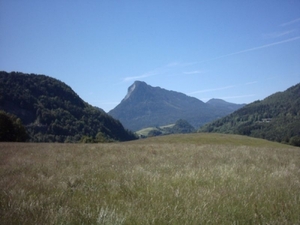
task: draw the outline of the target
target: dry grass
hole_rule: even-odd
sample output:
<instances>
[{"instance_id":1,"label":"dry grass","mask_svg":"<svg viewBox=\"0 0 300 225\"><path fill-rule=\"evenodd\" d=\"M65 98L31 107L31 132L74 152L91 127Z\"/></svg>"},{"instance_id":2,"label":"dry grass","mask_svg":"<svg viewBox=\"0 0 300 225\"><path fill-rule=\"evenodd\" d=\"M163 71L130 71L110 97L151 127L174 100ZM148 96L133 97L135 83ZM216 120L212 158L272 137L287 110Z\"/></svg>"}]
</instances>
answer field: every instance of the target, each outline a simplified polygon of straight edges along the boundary
<instances>
[{"instance_id":1,"label":"dry grass","mask_svg":"<svg viewBox=\"0 0 300 225\"><path fill-rule=\"evenodd\" d=\"M62 144L0 143L0 224L181 224L300 224L300 149L261 140L239 136L211 134L193 134L168 136L124 143L100 144Z\"/></svg>"}]
</instances>

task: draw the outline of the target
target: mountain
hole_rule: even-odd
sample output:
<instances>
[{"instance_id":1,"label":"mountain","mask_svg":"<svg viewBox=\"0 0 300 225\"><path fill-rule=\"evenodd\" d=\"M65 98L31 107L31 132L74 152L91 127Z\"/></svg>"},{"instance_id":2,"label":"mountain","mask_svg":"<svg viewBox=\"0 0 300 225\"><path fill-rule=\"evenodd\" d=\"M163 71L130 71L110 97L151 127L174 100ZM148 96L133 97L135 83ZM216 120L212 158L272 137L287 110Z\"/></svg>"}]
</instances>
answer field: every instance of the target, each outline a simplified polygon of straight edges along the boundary
<instances>
[{"instance_id":1,"label":"mountain","mask_svg":"<svg viewBox=\"0 0 300 225\"><path fill-rule=\"evenodd\" d=\"M281 142L290 144L300 146L300 83L282 92L278 92L268 97L261 101L256 101L240 109L225 117L203 126L199 131L202 132L215 132L239 134Z\"/></svg>"},{"instance_id":2,"label":"mountain","mask_svg":"<svg viewBox=\"0 0 300 225\"><path fill-rule=\"evenodd\" d=\"M186 120L189 123L194 127L198 128L202 125L215 119L225 116L234 111L234 110L224 103L226 108L219 104L208 104L203 102L196 98L188 96L182 93L168 90L158 87L153 87L141 81L135 81L128 89L128 93L118 106L112 109L108 114L121 121L124 126L129 129L135 131L148 127L162 126L174 123L180 119ZM237 108L242 107L242 105L237 105Z\"/></svg>"},{"instance_id":3,"label":"mountain","mask_svg":"<svg viewBox=\"0 0 300 225\"><path fill-rule=\"evenodd\" d=\"M131 132L125 130L122 124L101 110L92 106L85 102L68 86L64 83L53 78L43 75L27 74L16 72L9 73L2 71L0 73L0 109L21 119L29 136L30 141L37 142L76 142L83 138L89 137L94 140L98 137L103 141L111 141L115 140L120 141L125 141L135 139L135 135Z\"/></svg>"},{"instance_id":4,"label":"mountain","mask_svg":"<svg viewBox=\"0 0 300 225\"><path fill-rule=\"evenodd\" d=\"M218 110L222 110L226 111L223 113L227 113L228 111L232 111L232 112L237 110L242 107L246 105L247 104L240 104L230 103L225 101L221 99L214 99L214 98L205 103L208 104L218 109Z\"/></svg>"}]
</instances>

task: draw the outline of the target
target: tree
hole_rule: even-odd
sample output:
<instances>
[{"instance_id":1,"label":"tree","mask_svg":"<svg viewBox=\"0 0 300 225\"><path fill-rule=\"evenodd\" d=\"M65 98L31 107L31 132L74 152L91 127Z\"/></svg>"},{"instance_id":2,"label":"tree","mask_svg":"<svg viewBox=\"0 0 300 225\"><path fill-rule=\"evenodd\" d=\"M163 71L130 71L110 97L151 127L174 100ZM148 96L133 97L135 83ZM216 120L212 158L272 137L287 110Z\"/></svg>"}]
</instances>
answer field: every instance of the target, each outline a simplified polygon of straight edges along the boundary
<instances>
[{"instance_id":1,"label":"tree","mask_svg":"<svg viewBox=\"0 0 300 225\"><path fill-rule=\"evenodd\" d=\"M10 115L3 111L0 111L0 141L5 142L23 142L27 140L28 136L24 127L20 119L12 115Z\"/></svg>"},{"instance_id":2,"label":"tree","mask_svg":"<svg viewBox=\"0 0 300 225\"><path fill-rule=\"evenodd\" d=\"M0 141L4 142L5 141L13 141L14 137L14 131L13 122L9 116L5 113L3 111L1 112L0 113Z\"/></svg>"},{"instance_id":3,"label":"tree","mask_svg":"<svg viewBox=\"0 0 300 225\"><path fill-rule=\"evenodd\" d=\"M94 143L94 139L92 137L86 136L82 136L82 138L80 140L81 143Z\"/></svg>"},{"instance_id":4,"label":"tree","mask_svg":"<svg viewBox=\"0 0 300 225\"><path fill-rule=\"evenodd\" d=\"M108 142L108 140L106 136L104 136L106 135L101 132L98 132L96 136L95 141L96 142L98 143L99 141L101 143Z\"/></svg>"},{"instance_id":5,"label":"tree","mask_svg":"<svg viewBox=\"0 0 300 225\"><path fill-rule=\"evenodd\" d=\"M151 130L150 132L149 130L148 137L151 137L158 136L162 134L162 132L158 130Z\"/></svg>"},{"instance_id":6,"label":"tree","mask_svg":"<svg viewBox=\"0 0 300 225\"><path fill-rule=\"evenodd\" d=\"M295 136L290 139L290 144L295 146L299 146L300 148L300 136Z\"/></svg>"}]
</instances>

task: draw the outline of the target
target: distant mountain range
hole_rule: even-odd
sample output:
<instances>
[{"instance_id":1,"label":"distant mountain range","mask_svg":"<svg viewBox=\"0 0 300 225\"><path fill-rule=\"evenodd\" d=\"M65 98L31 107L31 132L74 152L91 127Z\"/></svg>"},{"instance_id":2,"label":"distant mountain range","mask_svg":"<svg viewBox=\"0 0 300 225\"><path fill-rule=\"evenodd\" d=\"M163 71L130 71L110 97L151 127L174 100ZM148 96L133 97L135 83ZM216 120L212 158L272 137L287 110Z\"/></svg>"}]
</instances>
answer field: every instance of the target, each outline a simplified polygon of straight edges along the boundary
<instances>
[{"instance_id":1,"label":"distant mountain range","mask_svg":"<svg viewBox=\"0 0 300 225\"><path fill-rule=\"evenodd\" d=\"M251 136L290 144L300 146L300 83L291 87L285 91L276 93L268 97L261 101L256 101L236 111L231 114L206 125L199 130L201 132L210 132L231 133Z\"/></svg>"},{"instance_id":2,"label":"distant mountain range","mask_svg":"<svg viewBox=\"0 0 300 225\"><path fill-rule=\"evenodd\" d=\"M193 127L197 128L201 127L197 132L210 132L231 133L251 136L300 146L300 83L282 92L275 93L261 101L256 101L247 105L229 103L220 99L212 99L205 103L197 99L178 92L166 90L159 87L153 87L141 81L136 81L128 88L128 92L120 104L107 114L101 109L92 106L85 102L66 84L56 79L43 75L27 74L16 72L8 73L0 70L0 114L2 118L13 118L12 122L17 126L23 124L29 137L29 141L36 142L76 142L80 141L87 142L124 141L136 139L136 135L127 129L135 131L147 128L148 136L163 134L193 132ZM0 118L0 134L7 132L3 125Z\"/></svg>"},{"instance_id":3,"label":"distant mountain range","mask_svg":"<svg viewBox=\"0 0 300 225\"><path fill-rule=\"evenodd\" d=\"M121 123L110 116L102 110L94 107L85 102L68 86L64 83L55 79L44 75L26 74L15 72L8 73L1 70L0 75L0 109L21 119L29 136L29 141L38 142L76 142L81 140L86 141L102 141L124 141L136 139L135 135L124 128ZM3 128L0 123L0 128L5 129Z\"/></svg>"},{"instance_id":4,"label":"distant mountain range","mask_svg":"<svg viewBox=\"0 0 300 225\"><path fill-rule=\"evenodd\" d=\"M121 102L121 103L107 113L120 121L128 129L135 131L148 127L168 125L169 124L173 124L180 119L186 120L189 123L194 127L198 128L202 125L229 114L245 105L241 104L237 104L229 103L223 100L217 99L213 99L205 103L196 98L188 96L182 93L168 90L158 87L153 87L141 81L135 81L128 89L128 93Z\"/></svg>"}]
</instances>

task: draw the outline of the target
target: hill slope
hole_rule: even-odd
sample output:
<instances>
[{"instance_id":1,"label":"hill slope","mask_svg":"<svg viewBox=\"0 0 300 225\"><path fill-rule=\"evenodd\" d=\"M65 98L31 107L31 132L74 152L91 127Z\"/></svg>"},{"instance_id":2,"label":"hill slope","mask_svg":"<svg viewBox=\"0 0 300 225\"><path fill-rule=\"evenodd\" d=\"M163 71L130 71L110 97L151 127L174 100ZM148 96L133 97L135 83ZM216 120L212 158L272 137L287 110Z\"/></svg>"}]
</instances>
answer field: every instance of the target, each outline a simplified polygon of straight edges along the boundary
<instances>
[{"instance_id":1,"label":"hill slope","mask_svg":"<svg viewBox=\"0 0 300 225\"><path fill-rule=\"evenodd\" d=\"M288 143L295 145L300 146L300 83L282 92L276 93L266 98L262 101L257 101L247 105L244 107L227 116L202 127L199 131L204 132L213 132L232 133L246 135L260 138L264 138L269 140Z\"/></svg>"},{"instance_id":2,"label":"hill slope","mask_svg":"<svg viewBox=\"0 0 300 225\"><path fill-rule=\"evenodd\" d=\"M174 124L172 124L164 126L160 126L144 128L144 129L137 131L136 132L137 135L143 138L146 137L157 136L162 135L179 134L192 133L196 132L195 128L186 121L181 119L180 119Z\"/></svg>"},{"instance_id":3,"label":"hill slope","mask_svg":"<svg viewBox=\"0 0 300 225\"><path fill-rule=\"evenodd\" d=\"M141 81L137 81L128 88L128 93L118 106L109 112L110 115L121 121L126 128L136 131L146 127L161 126L174 123L179 119L183 119L189 122L193 126L197 128L206 123L220 117L227 115L235 110L227 106L225 107L219 104L214 105L205 103L196 98L188 96L182 93L166 90L159 87L153 87ZM244 105L236 105L236 109L241 107Z\"/></svg>"},{"instance_id":4,"label":"hill slope","mask_svg":"<svg viewBox=\"0 0 300 225\"><path fill-rule=\"evenodd\" d=\"M14 72L10 73L1 71L0 74L0 110L13 114L20 118L25 126L30 137L30 141L45 142L72 142L80 140L84 136L88 136L95 138L97 134L103 138L113 140L125 141L134 139L136 137L130 132L126 131L120 122L114 119L103 111L95 108L85 102L68 86L62 82L50 77L42 75L26 74Z\"/></svg>"}]
</instances>

